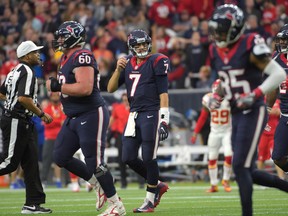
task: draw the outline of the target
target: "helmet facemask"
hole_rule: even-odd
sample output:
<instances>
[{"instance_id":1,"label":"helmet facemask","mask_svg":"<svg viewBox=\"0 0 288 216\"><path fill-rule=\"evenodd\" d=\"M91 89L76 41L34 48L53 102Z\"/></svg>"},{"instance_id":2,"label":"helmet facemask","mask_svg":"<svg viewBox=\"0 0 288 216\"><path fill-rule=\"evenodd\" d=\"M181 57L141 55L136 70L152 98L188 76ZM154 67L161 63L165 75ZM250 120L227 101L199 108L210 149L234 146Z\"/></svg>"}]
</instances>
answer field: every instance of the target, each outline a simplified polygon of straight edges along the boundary
<instances>
[{"instance_id":1,"label":"helmet facemask","mask_svg":"<svg viewBox=\"0 0 288 216\"><path fill-rule=\"evenodd\" d=\"M132 54L138 58L145 58L148 56L152 49L151 39L150 37L145 31L141 30L133 30L128 36L127 44L129 49L132 53Z\"/></svg>"},{"instance_id":2,"label":"helmet facemask","mask_svg":"<svg viewBox=\"0 0 288 216\"><path fill-rule=\"evenodd\" d=\"M86 34L84 27L81 24L74 21L67 21L60 25L60 26L54 35L56 39L52 41L52 45L54 49L54 50L58 50L63 51L66 49L72 48L76 46L83 46L85 42L85 38Z\"/></svg>"},{"instance_id":3,"label":"helmet facemask","mask_svg":"<svg viewBox=\"0 0 288 216\"><path fill-rule=\"evenodd\" d=\"M211 20L209 21L210 33L214 38L217 46L221 48L227 47L228 46L234 43L240 38L243 33L245 29L244 20L244 16L243 12L236 6L234 5L224 4L226 5L219 6L214 13Z\"/></svg>"},{"instance_id":4,"label":"helmet facemask","mask_svg":"<svg viewBox=\"0 0 288 216\"><path fill-rule=\"evenodd\" d=\"M280 53L288 53L288 30L285 30L281 31L276 35L275 44L276 50Z\"/></svg>"}]
</instances>

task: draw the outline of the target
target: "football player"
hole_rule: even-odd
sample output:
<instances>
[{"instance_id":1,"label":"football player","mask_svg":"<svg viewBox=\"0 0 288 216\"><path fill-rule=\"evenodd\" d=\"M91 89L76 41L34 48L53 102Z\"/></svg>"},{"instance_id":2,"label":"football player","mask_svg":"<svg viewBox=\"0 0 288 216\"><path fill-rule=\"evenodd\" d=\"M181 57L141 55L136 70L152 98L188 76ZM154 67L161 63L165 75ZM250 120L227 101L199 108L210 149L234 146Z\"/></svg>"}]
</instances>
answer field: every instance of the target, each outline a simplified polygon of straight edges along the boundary
<instances>
[{"instance_id":1,"label":"football player","mask_svg":"<svg viewBox=\"0 0 288 216\"><path fill-rule=\"evenodd\" d=\"M256 168L257 148L260 136L267 122L267 112L263 95L274 90L286 77L285 72L281 66L271 58L270 50L265 43L265 41L259 34L243 34L245 27L244 12L235 5L229 4L225 4L216 8L209 22L210 32L215 41L210 48L210 53L212 68L217 71L221 81L221 90L211 96L208 103L210 108L216 108L220 106L223 97L230 102L232 119L232 142L233 158L232 165L239 188L243 216L252 216L252 201L253 183L269 187L275 187L281 190L288 192L288 183L282 180L277 176L267 173ZM263 82L263 73L268 76Z\"/></svg>"},{"instance_id":2,"label":"football player","mask_svg":"<svg viewBox=\"0 0 288 216\"><path fill-rule=\"evenodd\" d=\"M224 149L224 153L225 161L223 167L223 175L222 184L226 192L231 192L231 188L229 182L232 170L231 166L232 160L231 134L231 129L230 106L229 102L225 99L221 102L221 106L216 109L209 109L207 106L207 102L209 98L221 84L221 80L217 79L212 85L212 93L208 93L202 97L202 103L203 106L195 127L194 132L190 141L194 144L196 140L197 136L200 132L206 121L210 113L211 114L210 123L210 133L208 139L208 146L209 150L208 159L208 168L210 180L211 187L206 192L211 193L218 192L218 167L217 162L219 154L219 150L222 145Z\"/></svg>"},{"instance_id":3,"label":"football player","mask_svg":"<svg viewBox=\"0 0 288 216\"><path fill-rule=\"evenodd\" d=\"M275 132L274 141L274 148L272 154L272 158L275 164L279 166L284 172L288 172L288 132L287 127L288 129L288 77L286 80L282 82L279 86L278 96L280 100L280 105L281 117L278 124ZM288 75L288 24L285 24L280 30L277 34L275 43L276 51L273 56L276 62L280 64Z\"/></svg>"},{"instance_id":4,"label":"football player","mask_svg":"<svg viewBox=\"0 0 288 216\"><path fill-rule=\"evenodd\" d=\"M122 139L123 146L122 159L132 169L141 176L147 180L147 193L143 205L133 210L135 213L148 212L153 212L155 207L159 204L161 196L168 190L167 184L159 181L159 170L157 160L157 152L159 141L164 140L168 137L169 112L168 105L168 81L167 74L170 69L170 61L167 56L160 54L151 54L152 45L150 36L143 30L138 29L132 31L128 36L128 47L132 54L118 59L116 69L108 83L108 92L115 92L123 83L126 86L128 99L130 106L130 112L127 124ZM142 149L142 160L138 156L138 151L141 145Z\"/></svg>"},{"instance_id":5,"label":"football player","mask_svg":"<svg viewBox=\"0 0 288 216\"><path fill-rule=\"evenodd\" d=\"M46 83L47 89L53 92L60 92L62 105L67 118L64 122L56 140L54 148L54 158L57 165L64 168L94 185L96 189L97 197L96 207L98 211L103 207L107 196L108 203L108 207L101 215L126 215L126 211L122 202L117 195L114 185L113 178L107 166L104 161L104 153L106 141L106 136L109 120L109 112L104 100L100 94L98 65L91 51L83 48L86 35L84 27L80 23L73 21L66 21L60 25L58 29L55 33L55 39L52 46L57 50L61 50L63 53L60 63L57 78L50 78ZM85 157L85 163L73 156L80 147Z\"/></svg>"}]
</instances>

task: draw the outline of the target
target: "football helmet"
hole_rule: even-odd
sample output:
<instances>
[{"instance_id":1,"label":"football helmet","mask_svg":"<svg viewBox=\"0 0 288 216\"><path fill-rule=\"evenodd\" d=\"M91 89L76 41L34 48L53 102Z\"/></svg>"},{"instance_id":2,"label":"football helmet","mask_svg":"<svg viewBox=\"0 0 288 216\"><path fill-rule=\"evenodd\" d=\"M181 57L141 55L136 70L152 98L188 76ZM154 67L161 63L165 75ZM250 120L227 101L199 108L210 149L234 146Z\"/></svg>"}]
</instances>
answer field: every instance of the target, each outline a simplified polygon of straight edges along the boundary
<instances>
[{"instance_id":1,"label":"football helmet","mask_svg":"<svg viewBox=\"0 0 288 216\"><path fill-rule=\"evenodd\" d=\"M72 48L76 46L77 45L83 45L85 42L86 32L84 27L79 23L75 21L67 21L63 23L59 26L59 27L54 34L55 38L56 39L52 41L52 45L55 50L60 50ZM57 41L60 37L64 38L64 41Z\"/></svg>"},{"instance_id":2,"label":"football helmet","mask_svg":"<svg viewBox=\"0 0 288 216\"><path fill-rule=\"evenodd\" d=\"M221 48L229 46L231 44L235 43L240 37L243 33L245 28L245 20L243 12L240 8L235 5L231 4L225 4L216 8L216 9L213 14L211 19L209 21L209 26L210 32L214 38L217 46Z\"/></svg>"},{"instance_id":3,"label":"football helmet","mask_svg":"<svg viewBox=\"0 0 288 216\"><path fill-rule=\"evenodd\" d=\"M277 33L275 40L275 45L277 52L282 53L288 53L288 29L285 29Z\"/></svg>"},{"instance_id":4,"label":"football helmet","mask_svg":"<svg viewBox=\"0 0 288 216\"><path fill-rule=\"evenodd\" d=\"M138 57L139 58L144 58L151 52L152 48L152 42L151 38L144 30L138 29L137 30L133 30L128 36L127 43L129 49L132 53L133 55ZM145 44L145 46L143 48L137 47L141 44Z\"/></svg>"},{"instance_id":5,"label":"football helmet","mask_svg":"<svg viewBox=\"0 0 288 216\"><path fill-rule=\"evenodd\" d=\"M211 89L212 89L212 93L216 93L216 91L221 83L221 80L220 79L216 79L212 84Z\"/></svg>"}]
</instances>

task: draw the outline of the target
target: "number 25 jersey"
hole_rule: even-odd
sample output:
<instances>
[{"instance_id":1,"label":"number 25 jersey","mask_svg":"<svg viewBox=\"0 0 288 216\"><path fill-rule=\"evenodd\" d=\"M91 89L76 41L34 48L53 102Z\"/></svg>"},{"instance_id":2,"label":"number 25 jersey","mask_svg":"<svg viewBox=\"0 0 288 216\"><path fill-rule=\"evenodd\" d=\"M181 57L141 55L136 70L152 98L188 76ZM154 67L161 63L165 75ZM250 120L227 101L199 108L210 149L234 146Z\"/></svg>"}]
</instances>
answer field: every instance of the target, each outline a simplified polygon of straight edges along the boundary
<instances>
[{"instance_id":1,"label":"number 25 jersey","mask_svg":"<svg viewBox=\"0 0 288 216\"><path fill-rule=\"evenodd\" d=\"M221 80L222 80L221 85L224 88L225 98L230 101L231 111L232 113L240 110L236 106L236 99L242 94L246 94L251 92L260 85L263 81L263 74L262 70L258 69L254 64L250 63L250 54L255 46L265 43L265 40L260 36L256 34L249 34L245 35L242 35L238 41L230 49L224 48L218 48L214 43L210 47L210 51L211 65L217 72ZM252 106L256 106L264 102L263 96Z\"/></svg>"}]
</instances>

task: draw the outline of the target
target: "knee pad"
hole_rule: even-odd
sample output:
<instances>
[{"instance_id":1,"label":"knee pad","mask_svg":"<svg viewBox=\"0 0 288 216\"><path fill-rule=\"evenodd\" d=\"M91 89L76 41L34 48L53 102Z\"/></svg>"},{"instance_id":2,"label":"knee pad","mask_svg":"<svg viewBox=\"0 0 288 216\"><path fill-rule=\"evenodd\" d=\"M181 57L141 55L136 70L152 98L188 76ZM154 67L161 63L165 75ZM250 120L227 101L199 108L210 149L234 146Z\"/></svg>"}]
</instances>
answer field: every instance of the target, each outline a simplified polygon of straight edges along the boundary
<instances>
[{"instance_id":1,"label":"knee pad","mask_svg":"<svg viewBox=\"0 0 288 216\"><path fill-rule=\"evenodd\" d=\"M107 164L102 164L96 168L95 178L96 177L97 178L103 175L105 175L108 170L108 168Z\"/></svg>"},{"instance_id":2,"label":"knee pad","mask_svg":"<svg viewBox=\"0 0 288 216\"><path fill-rule=\"evenodd\" d=\"M274 160L274 163L279 167L285 172L288 172L288 157L286 156L278 160Z\"/></svg>"}]
</instances>

